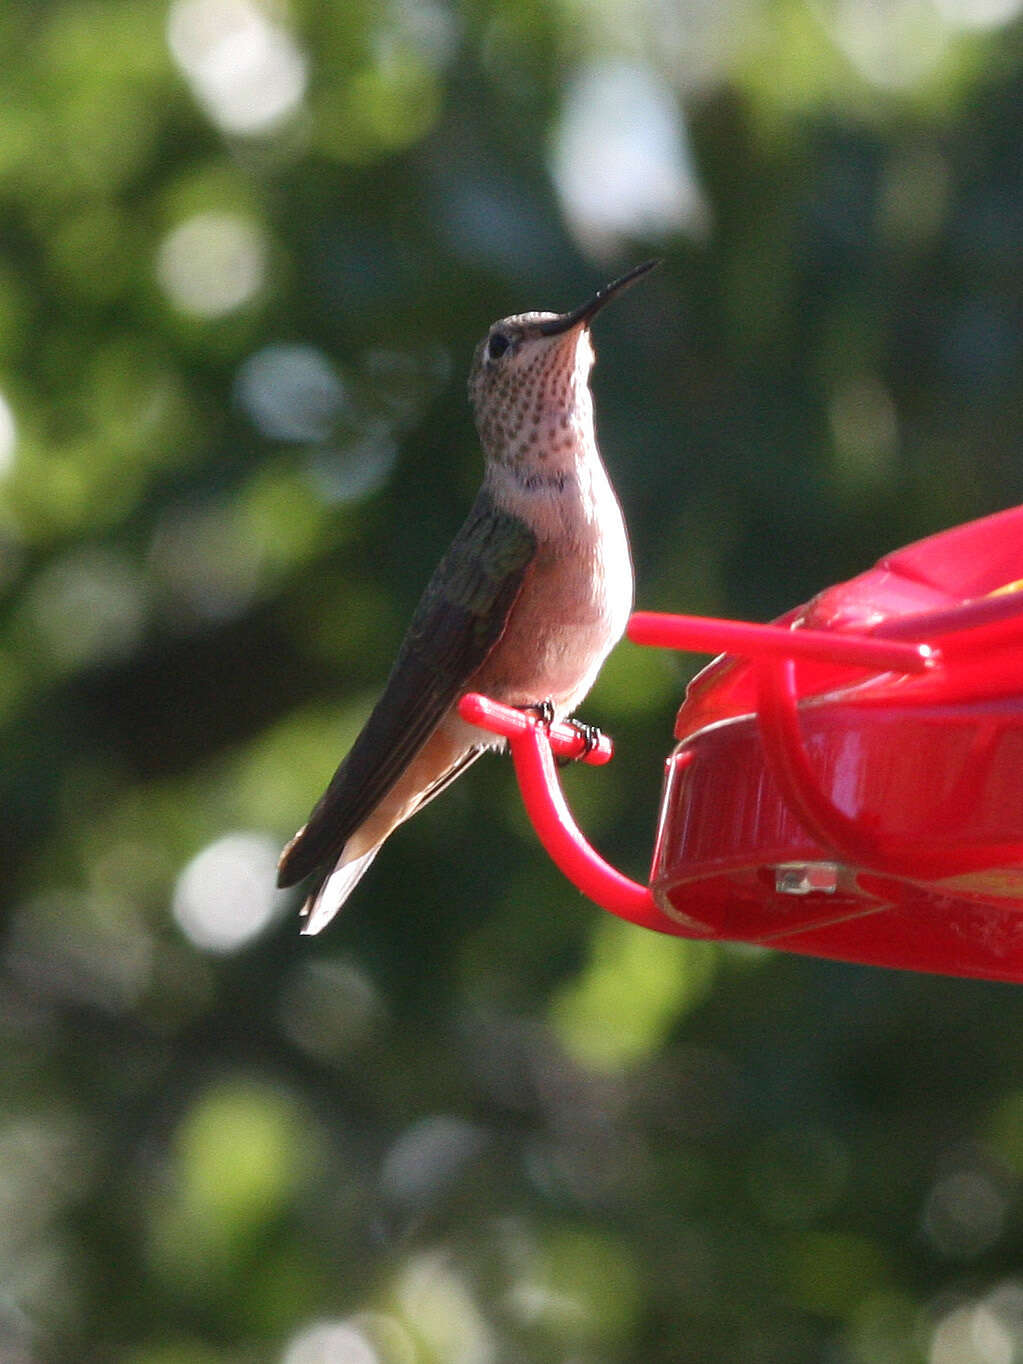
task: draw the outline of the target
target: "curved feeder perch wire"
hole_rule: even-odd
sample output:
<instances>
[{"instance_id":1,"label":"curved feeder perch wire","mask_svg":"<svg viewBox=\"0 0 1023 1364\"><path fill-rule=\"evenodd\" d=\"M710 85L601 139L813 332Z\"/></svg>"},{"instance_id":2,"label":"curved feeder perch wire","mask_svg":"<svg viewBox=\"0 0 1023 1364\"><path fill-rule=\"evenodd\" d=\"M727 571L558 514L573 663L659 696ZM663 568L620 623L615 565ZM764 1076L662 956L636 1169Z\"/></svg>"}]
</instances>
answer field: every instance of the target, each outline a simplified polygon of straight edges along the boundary
<instances>
[{"instance_id":1,"label":"curved feeder perch wire","mask_svg":"<svg viewBox=\"0 0 1023 1364\"><path fill-rule=\"evenodd\" d=\"M552 726L474 694L461 700L463 718L508 737L526 810L547 852L568 878L595 903L637 925L682 936L737 940L863 963L1023 982L1023 513L1023 506L933 536L888 556L867 573L826 590L773 625L651 613L634 614L627 634L638 645L723 654L691 681L675 726L676 748L668 759L649 886L638 884L611 867L586 841L565 803L553 758L582 756L586 743L569 723ZM612 749L606 740L583 760L607 763Z\"/></svg>"},{"instance_id":2,"label":"curved feeder perch wire","mask_svg":"<svg viewBox=\"0 0 1023 1364\"><path fill-rule=\"evenodd\" d=\"M461 699L459 707L463 719L507 738L526 811L545 849L558 867L585 895L601 907L639 926L677 933L682 931L659 911L649 888L627 878L600 857L579 829L567 805L554 762L555 756L570 758L580 757L586 742L568 725L552 725L549 730L539 719L472 692ZM590 765L611 761L611 742L603 735L599 746L581 759Z\"/></svg>"}]
</instances>

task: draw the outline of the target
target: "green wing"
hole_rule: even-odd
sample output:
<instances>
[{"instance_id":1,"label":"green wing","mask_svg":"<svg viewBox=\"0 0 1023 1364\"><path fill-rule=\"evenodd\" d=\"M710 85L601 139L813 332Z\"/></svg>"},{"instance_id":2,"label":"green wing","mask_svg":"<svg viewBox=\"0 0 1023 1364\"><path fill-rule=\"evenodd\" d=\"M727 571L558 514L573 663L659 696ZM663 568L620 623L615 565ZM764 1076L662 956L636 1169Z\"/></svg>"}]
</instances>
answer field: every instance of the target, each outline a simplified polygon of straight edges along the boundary
<instances>
[{"instance_id":1,"label":"green wing","mask_svg":"<svg viewBox=\"0 0 1023 1364\"><path fill-rule=\"evenodd\" d=\"M424 592L382 694L368 720L303 829L284 852L279 869L278 884L288 887L336 860L348 839L389 791L430 736L500 638L536 549L535 535L523 521L496 508L488 491L482 488L469 515Z\"/></svg>"}]
</instances>

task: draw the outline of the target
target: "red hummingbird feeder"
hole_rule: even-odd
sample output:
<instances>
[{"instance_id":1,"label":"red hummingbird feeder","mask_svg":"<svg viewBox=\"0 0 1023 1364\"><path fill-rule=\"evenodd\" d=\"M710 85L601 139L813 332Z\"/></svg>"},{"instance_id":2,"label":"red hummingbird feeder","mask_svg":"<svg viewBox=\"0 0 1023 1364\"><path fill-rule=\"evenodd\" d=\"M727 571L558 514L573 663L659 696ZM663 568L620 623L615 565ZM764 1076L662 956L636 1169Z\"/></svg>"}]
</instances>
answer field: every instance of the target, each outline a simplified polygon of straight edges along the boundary
<instances>
[{"instance_id":1,"label":"red hummingbird feeder","mask_svg":"<svg viewBox=\"0 0 1023 1364\"><path fill-rule=\"evenodd\" d=\"M553 756L579 756L586 744L570 724L551 726L473 693L459 703L464 718L508 737L526 810L551 858L584 894L612 913L647 928L691 938L731 940L872 965L1023 982L1023 506L930 537L887 556L868 572L825 591L771 625L651 613L634 613L627 634L637 644L697 652L725 651L690 683L675 725L676 748L668 757L649 885L637 884L606 863L584 838L565 803ZM612 756L606 739L584 760L602 764Z\"/></svg>"}]
</instances>

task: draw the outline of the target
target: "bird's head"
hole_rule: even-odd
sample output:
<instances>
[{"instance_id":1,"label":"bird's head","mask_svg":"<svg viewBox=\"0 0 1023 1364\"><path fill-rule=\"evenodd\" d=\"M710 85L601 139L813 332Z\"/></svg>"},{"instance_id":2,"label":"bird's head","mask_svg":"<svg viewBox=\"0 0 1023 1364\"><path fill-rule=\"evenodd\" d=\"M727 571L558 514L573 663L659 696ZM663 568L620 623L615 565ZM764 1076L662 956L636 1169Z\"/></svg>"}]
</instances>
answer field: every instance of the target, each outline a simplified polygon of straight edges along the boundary
<instances>
[{"instance_id":1,"label":"bird's head","mask_svg":"<svg viewBox=\"0 0 1023 1364\"><path fill-rule=\"evenodd\" d=\"M590 323L605 304L658 264L649 260L603 288L580 306L569 313L527 312L496 321L476 348L469 378L469 394L486 457L505 463L540 462L553 457L560 447L568 451L591 426L593 414L587 382L594 357L589 334Z\"/></svg>"}]
</instances>

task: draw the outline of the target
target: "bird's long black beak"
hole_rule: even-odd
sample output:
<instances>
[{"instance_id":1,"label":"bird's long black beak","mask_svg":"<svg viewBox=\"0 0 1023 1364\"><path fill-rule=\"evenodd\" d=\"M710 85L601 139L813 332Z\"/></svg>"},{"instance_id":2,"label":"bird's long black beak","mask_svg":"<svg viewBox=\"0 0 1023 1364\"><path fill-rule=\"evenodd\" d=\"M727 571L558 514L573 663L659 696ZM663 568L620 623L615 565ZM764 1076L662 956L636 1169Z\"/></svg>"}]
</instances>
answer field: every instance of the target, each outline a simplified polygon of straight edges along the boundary
<instances>
[{"instance_id":1,"label":"bird's long black beak","mask_svg":"<svg viewBox=\"0 0 1023 1364\"><path fill-rule=\"evenodd\" d=\"M582 325L588 325L596 314L612 299L630 287L635 282L660 264L659 259L651 259L635 267L619 278L603 287L587 301L571 312L559 315L550 320L535 324L535 331L542 335L549 336L561 334Z\"/></svg>"}]
</instances>

